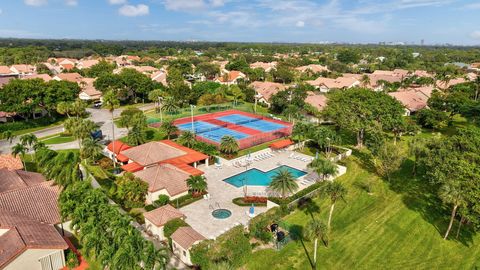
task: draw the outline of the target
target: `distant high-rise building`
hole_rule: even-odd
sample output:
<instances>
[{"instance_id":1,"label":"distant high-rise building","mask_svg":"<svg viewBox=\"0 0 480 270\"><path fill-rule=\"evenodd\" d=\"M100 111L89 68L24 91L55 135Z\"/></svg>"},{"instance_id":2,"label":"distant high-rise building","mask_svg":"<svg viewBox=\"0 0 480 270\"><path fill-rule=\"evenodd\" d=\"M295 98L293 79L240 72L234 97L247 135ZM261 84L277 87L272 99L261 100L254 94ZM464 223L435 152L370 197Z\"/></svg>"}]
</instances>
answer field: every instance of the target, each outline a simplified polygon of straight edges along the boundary
<instances>
[{"instance_id":1,"label":"distant high-rise building","mask_svg":"<svg viewBox=\"0 0 480 270\"><path fill-rule=\"evenodd\" d=\"M424 39L421 39L421 45L424 46Z\"/></svg>"}]
</instances>

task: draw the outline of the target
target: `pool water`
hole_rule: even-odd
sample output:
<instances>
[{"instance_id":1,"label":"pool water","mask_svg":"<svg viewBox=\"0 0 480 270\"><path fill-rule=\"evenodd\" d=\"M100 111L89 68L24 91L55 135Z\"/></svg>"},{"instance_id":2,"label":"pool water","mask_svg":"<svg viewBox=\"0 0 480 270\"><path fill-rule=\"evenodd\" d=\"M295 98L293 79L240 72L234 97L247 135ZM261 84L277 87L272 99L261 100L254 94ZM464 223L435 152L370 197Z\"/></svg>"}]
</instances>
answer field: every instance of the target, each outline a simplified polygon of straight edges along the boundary
<instances>
[{"instance_id":1,"label":"pool water","mask_svg":"<svg viewBox=\"0 0 480 270\"><path fill-rule=\"evenodd\" d=\"M224 181L236 187L241 187L245 185L256 186L268 186L272 180L272 179L279 171L284 170L288 171L292 174L294 178L298 178L303 176L307 174L306 172L284 165L281 166L266 172L254 168L228 178L224 179Z\"/></svg>"},{"instance_id":2,"label":"pool water","mask_svg":"<svg viewBox=\"0 0 480 270\"><path fill-rule=\"evenodd\" d=\"M225 219L231 216L231 211L227 209L217 209L212 212L212 216L218 219Z\"/></svg>"}]
</instances>

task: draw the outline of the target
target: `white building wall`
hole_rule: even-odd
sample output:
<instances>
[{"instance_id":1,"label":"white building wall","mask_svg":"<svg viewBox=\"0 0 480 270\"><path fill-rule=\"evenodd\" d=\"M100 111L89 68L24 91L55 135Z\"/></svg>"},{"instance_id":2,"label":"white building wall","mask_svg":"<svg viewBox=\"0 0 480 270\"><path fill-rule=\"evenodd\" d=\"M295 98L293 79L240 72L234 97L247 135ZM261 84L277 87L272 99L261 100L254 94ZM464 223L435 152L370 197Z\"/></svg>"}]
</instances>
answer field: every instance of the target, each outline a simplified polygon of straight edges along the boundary
<instances>
[{"instance_id":1,"label":"white building wall","mask_svg":"<svg viewBox=\"0 0 480 270\"><path fill-rule=\"evenodd\" d=\"M55 270L62 269L65 265L65 259L63 250L53 249L28 249L20 255L3 269L8 270Z\"/></svg>"},{"instance_id":2,"label":"white building wall","mask_svg":"<svg viewBox=\"0 0 480 270\"><path fill-rule=\"evenodd\" d=\"M159 227L150 222L148 219L145 219L145 228L149 231L154 235L158 236L160 241L166 240L164 234L164 226L161 226Z\"/></svg>"}]
</instances>

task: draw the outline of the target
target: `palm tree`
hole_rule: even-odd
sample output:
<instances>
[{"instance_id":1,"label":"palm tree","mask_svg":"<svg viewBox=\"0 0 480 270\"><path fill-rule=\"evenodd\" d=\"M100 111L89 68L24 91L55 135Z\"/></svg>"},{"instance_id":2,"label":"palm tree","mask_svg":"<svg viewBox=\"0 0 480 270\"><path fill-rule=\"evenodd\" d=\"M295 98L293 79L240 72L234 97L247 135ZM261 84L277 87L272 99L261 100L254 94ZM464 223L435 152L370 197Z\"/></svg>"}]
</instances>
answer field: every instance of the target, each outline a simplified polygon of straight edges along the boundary
<instances>
[{"instance_id":1,"label":"palm tree","mask_svg":"<svg viewBox=\"0 0 480 270\"><path fill-rule=\"evenodd\" d=\"M167 249L162 247L158 250L154 247L152 243L148 242L147 241L143 249L142 256L142 261L144 264L144 269L165 269L165 267L169 258L168 257Z\"/></svg>"},{"instance_id":2,"label":"palm tree","mask_svg":"<svg viewBox=\"0 0 480 270\"><path fill-rule=\"evenodd\" d=\"M191 148L195 145L196 141L195 136L191 131L184 131L179 138L179 143L187 147Z\"/></svg>"},{"instance_id":3,"label":"palm tree","mask_svg":"<svg viewBox=\"0 0 480 270\"><path fill-rule=\"evenodd\" d=\"M71 109L70 108L70 104L68 102L62 101L57 104L56 109L57 112L62 115L67 115L68 118L70 118L70 113Z\"/></svg>"},{"instance_id":4,"label":"palm tree","mask_svg":"<svg viewBox=\"0 0 480 270\"><path fill-rule=\"evenodd\" d=\"M308 167L313 169L317 174L318 176L318 180L316 181L322 181L326 179L329 175L333 177L338 174L338 166L330 160L321 158L315 158L309 165L308 163Z\"/></svg>"},{"instance_id":5,"label":"palm tree","mask_svg":"<svg viewBox=\"0 0 480 270\"><path fill-rule=\"evenodd\" d=\"M32 150L33 146L38 142L38 138L33 134L31 133L27 133L29 134L22 135L20 138L20 143L26 147L28 152L29 151Z\"/></svg>"},{"instance_id":6,"label":"palm tree","mask_svg":"<svg viewBox=\"0 0 480 270\"><path fill-rule=\"evenodd\" d=\"M293 136L297 137L300 142L300 148L303 149L304 145L303 141L305 140L307 136L310 132L310 125L304 123L299 121L300 122L295 123L292 133Z\"/></svg>"},{"instance_id":7,"label":"palm tree","mask_svg":"<svg viewBox=\"0 0 480 270\"><path fill-rule=\"evenodd\" d=\"M221 138L220 147L220 151L228 155L232 155L238 152L239 148L239 146L237 140L232 136L230 136L226 135Z\"/></svg>"},{"instance_id":8,"label":"palm tree","mask_svg":"<svg viewBox=\"0 0 480 270\"><path fill-rule=\"evenodd\" d=\"M95 123L93 121L86 119L79 121L78 125L75 129L75 133L72 133L73 137L77 139L79 143L79 148L81 152L82 146L82 142L87 138L91 138L91 133L97 128Z\"/></svg>"},{"instance_id":9,"label":"palm tree","mask_svg":"<svg viewBox=\"0 0 480 270\"><path fill-rule=\"evenodd\" d=\"M18 157L16 156L20 155L25 171L27 171L27 170L24 158L26 153L27 149L23 144L19 143L16 144L16 145L12 147L12 151L11 153L13 157Z\"/></svg>"},{"instance_id":10,"label":"palm tree","mask_svg":"<svg viewBox=\"0 0 480 270\"><path fill-rule=\"evenodd\" d=\"M456 185L452 184L446 184L441 187L440 192L439 194L441 199L444 203L452 205L452 209L450 221L446 232L443 239L447 239L455 219L456 214L458 207L462 206L466 203L463 196L463 192Z\"/></svg>"},{"instance_id":11,"label":"palm tree","mask_svg":"<svg viewBox=\"0 0 480 270\"><path fill-rule=\"evenodd\" d=\"M60 152L42 168L42 170L47 179L52 179L57 184L65 187L73 183L79 179L79 167L80 159L78 153L70 151L68 152Z\"/></svg>"},{"instance_id":12,"label":"palm tree","mask_svg":"<svg viewBox=\"0 0 480 270\"><path fill-rule=\"evenodd\" d=\"M282 169L274 175L270 184L269 185L269 189L275 192L281 193L283 199L285 199L286 198L288 193L294 193L299 187L296 181L296 180L291 173L287 170Z\"/></svg>"},{"instance_id":13,"label":"palm tree","mask_svg":"<svg viewBox=\"0 0 480 270\"><path fill-rule=\"evenodd\" d=\"M371 81L369 76L366 74L364 74L361 78L361 80L360 80L363 87L368 87L366 86L370 85Z\"/></svg>"},{"instance_id":14,"label":"palm tree","mask_svg":"<svg viewBox=\"0 0 480 270\"><path fill-rule=\"evenodd\" d=\"M163 102L162 109L165 109L166 112L173 113L177 111L178 109L177 101L172 97L166 97Z\"/></svg>"},{"instance_id":15,"label":"palm tree","mask_svg":"<svg viewBox=\"0 0 480 270\"><path fill-rule=\"evenodd\" d=\"M205 177L198 175L191 175L187 180L187 185L192 192L193 193L202 193L206 191L207 189L207 183L205 179Z\"/></svg>"},{"instance_id":16,"label":"palm tree","mask_svg":"<svg viewBox=\"0 0 480 270\"><path fill-rule=\"evenodd\" d=\"M305 235L307 238L314 239L314 254L313 259L314 269L316 269L317 249L318 238L319 239L321 239L325 246L328 246L327 228L324 223L319 220L311 219L307 224L305 230Z\"/></svg>"},{"instance_id":17,"label":"palm tree","mask_svg":"<svg viewBox=\"0 0 480 270\"><path fill-rule=\"evenodd\" d=\"M13 140L16 136L14 134L11 130L7 130L2 133L2 137L6 140L11 144Z\"/></svg>"},{"instance_id":18,"label":"palm tree","mask_svg":"<svg viewBox=\"0 0 480 270\"><path fill-rule=\"evenodd\" d=\"M322 188L322 193L330 197L331 204L328 221L327 224L327 228L330 229L331 225L331 221L334 209L335 204L339 198L345 201L344 197L347 193L347 189L340 183L335 181L336 182L333 182L327 181Z\"/></svg>"},{"instance_id":19,"label":"palm tree","mask_svg":"<svg viewBox=\"0 0 480 270\"><path fill-rule=\"evenodd\" d=\"M82 147L80 153L81 157L87 160L92 159L94 160L94 158L102 154L103 146L91 137L88 137L82 141Z\"/></svg>"},{"instance_id":20,"label":"palm tree","mask_svg":"<svg viewBox=\"0 0 480 270\"><path fill-rule=\"evenodd\" d=\"M119 103L120 103L117 97L114 92L110 89L103 97L103 107L109 110L111 114L112 130L112 146L114 150L115 148L115 136L114 129L115 131L114 114L114 110L119 107ZM113 153L113 156L112 160L114 168L116 167L115 159L115 153Z\"/></svg>"},{"instance_id":21,"label":"palm tree","mask_svg":"<svg viewBox=\"0 0 480 270\"><path fill-rule=\"evenodd\" d=\"M166 121L162 123L160 127L160 130L164 131L167 135L167 139L170 140L171 136L175 134L178 130L177 125L176 127L173 123L173 121Z\"/></svg>"}]
</instances>

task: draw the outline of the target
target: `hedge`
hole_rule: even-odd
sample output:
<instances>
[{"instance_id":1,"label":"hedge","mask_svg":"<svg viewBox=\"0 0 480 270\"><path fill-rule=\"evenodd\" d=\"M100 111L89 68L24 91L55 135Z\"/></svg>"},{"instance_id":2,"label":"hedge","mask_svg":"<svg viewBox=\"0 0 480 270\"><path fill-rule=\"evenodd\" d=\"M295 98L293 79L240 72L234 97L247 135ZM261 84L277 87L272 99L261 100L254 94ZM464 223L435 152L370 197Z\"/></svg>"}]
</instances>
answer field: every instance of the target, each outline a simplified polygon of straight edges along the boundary
<instances>
[{"instance_id":1,"label":"hedge","mask_svg":"<svg viewBox=\"0 0 480 270\"><path fill-rule=\"evenodd\" d=\"M182 196L176 199L174 199L169 202L173 207L178 208L185 206L202 199L202 196L195 197L194 198L190 192L189 194Z\"/></svg>"},{"instance_id":2,"label":"hedge","mask_svg":"<svg viewBox=\"0 0 480 270\"><path fill-rule=\"evenodd\" d=\"M294 201L304 196L317 189L321 186L321 182L317 182L302 190L284 199L279 197L269 197L268 199L273 202L280 205L287 204L289 204Z\"/></svg>"}]
</instances>

